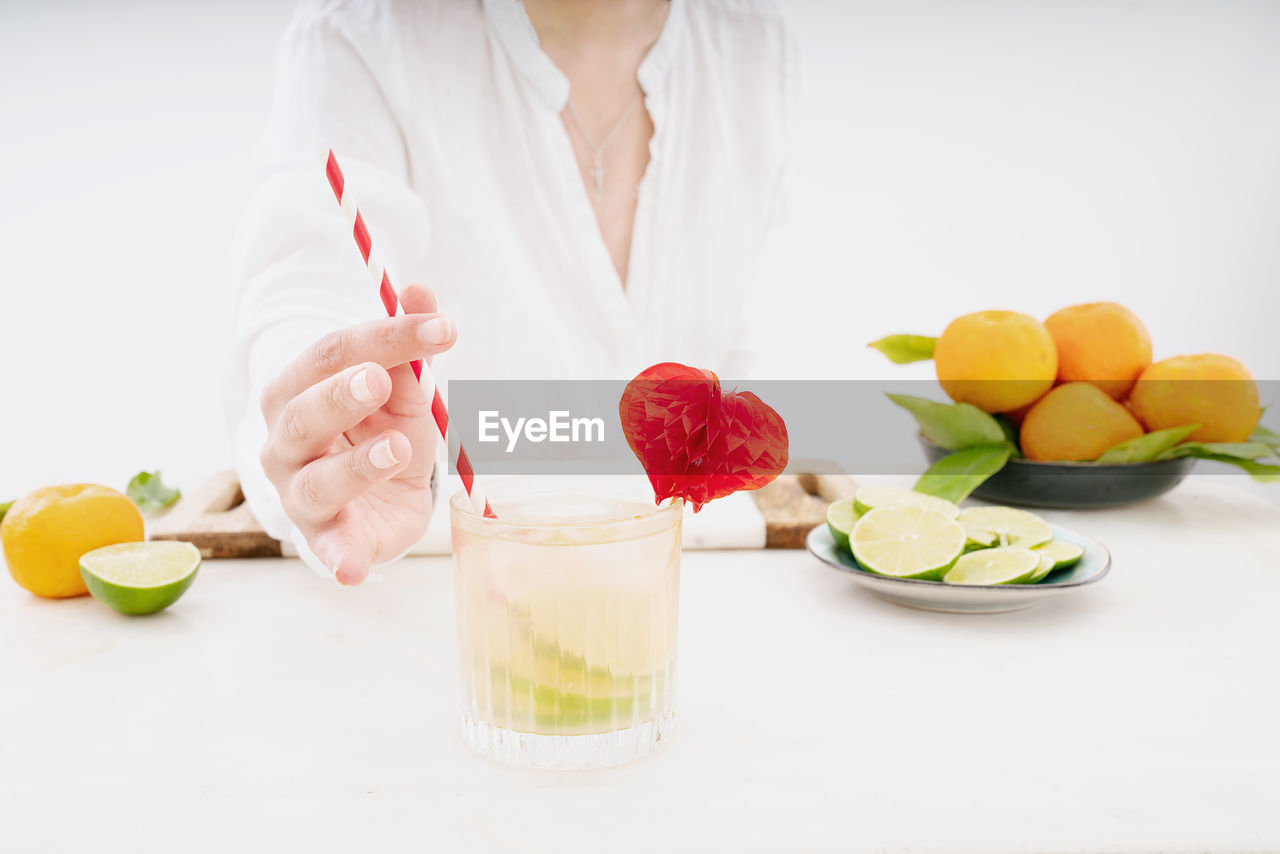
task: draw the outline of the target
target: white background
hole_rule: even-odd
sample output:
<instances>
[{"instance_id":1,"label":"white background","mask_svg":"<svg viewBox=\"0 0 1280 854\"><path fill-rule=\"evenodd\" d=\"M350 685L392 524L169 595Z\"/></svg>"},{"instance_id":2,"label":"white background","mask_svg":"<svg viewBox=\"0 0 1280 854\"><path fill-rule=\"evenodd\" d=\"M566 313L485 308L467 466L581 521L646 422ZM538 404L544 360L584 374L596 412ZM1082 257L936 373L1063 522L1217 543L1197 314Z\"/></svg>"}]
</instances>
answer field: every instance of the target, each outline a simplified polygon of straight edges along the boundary
<instances>
[{"instance_id":1,"label":"white background","mask_svg":"<svg viewBox=\"0 0 1280 854\"><path fill-rule=\"evenodd\" d=\"M1217 350L1243 358L1260 378L1280 380L1280 286L1280 2L821 2L791 3L804 64L791 217L763 271L772 285L762 316L770 377L926 376L929 368L890 369L864 342L893 331L935 333L960 312L1005 306L1041 316L1066 303L1113 298L1137 310L1152 330L1158 356ZM160 467L185 485L230 462L217 396L219 358L230 329L229 241L250 176L247 158L268 106L276 41L290 14L289 2L7 3L0 13L0 288L1 438L0 499L60 480L97 480L122 487L135 470Z\"/></svg>"}]
</instances>

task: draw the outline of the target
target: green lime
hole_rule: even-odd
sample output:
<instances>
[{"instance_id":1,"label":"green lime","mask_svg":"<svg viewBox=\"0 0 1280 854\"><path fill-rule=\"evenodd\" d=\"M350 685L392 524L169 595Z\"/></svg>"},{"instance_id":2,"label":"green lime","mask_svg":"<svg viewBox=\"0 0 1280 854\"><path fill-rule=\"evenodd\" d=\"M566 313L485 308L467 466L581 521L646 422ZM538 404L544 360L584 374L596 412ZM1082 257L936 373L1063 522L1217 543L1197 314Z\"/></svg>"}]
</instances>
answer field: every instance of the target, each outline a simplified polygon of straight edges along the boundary
<instances>
[{"instance_id":1,"label":"green lime","mask_svg":"<svg viewBox=\"0 0 1280 854\"><path fill-rule=\"evenodd\" d=\"M961 556L943 578L944 582L955 584L985 585L1027 583L1041 566L1041 556L1030 549L1019 547L996 547L968 553Z\"/></svg>"},{"instance_id":2,"label":"green lime","mask_svg":"<svg viewBox=\"0 0 1280 854\"><path fill-rule=\"evenodd\" d=\"M1072 543L1057 541L1052 541L1036 548L1036 550L1050 557L1054 562L1053 570L1063 569L1074 565L1081 559L1084 553L1083 547Z\"/></svg>"},{"instance_id":3,"label":"green lime","mask_svg":"<svg viewBox=\"0 0 1280 854\"><path fill-rule=\"evenodd\" d=\"M962 553L965 542L965 532L956 521L937 511L922 506L902 505L871 510L864 514L856 524L850 537L853 555L862 567L878 574L901 578L939 579Z\"/></svg>"},{"instance_id":4,"label":"green lime","mask_svg":"<svg viewBox=\"0 0 1280 854\"><path fill-rule=\"evenodd\" d=\"M1052 556L1047 554L1042 553L1039 549L1034 550L1039 556L1040 563L1038 567L1026 581L1026 583L1037 583L1049 575L1055 569L1055 562Z\"/></svg>"},{"instance_id":5,"label":"green lime","mask_svg":"<svg viewBox=\"0 0 1280 854\"><path fill-rule=\"evenodd\" d=\"M859 513L864 514L869 510L907 505L926 507L942 514L948 518L955 519L961 512L956 505L949 501L922 493L900 488L879 486L866 486L858 489L855 495L855 506Z\"/></svg>"},{"instance_id":6,"label":"green lime","mask_svg":"<svg viewBox=\"0 0 1280 854\"><path fill-rule=\"evenodd\" d=\"M975 507L962 511L957 520L965 529L969 541L980 544L986 542L996 546L1016 546L1030 549L1048 543L1052 538L1052 528L1041 518L1027 511L1006 507Z\"/></svg>"},{"instance_id":7,"label":"green lime","mask_svg":"<svg viewBox=\"0 0 1280 854\"><path fill-rule=\"evenodd\" d=\"M966 551L970 551L988 548L999 545L998 536L995 532L976 527L971 528L966 528Z\"/></svg>"},{"instance_id":8,"label":"green lime","mask_svg":"<svg viewBox=\"0 0 1280 854\"><path fill-rule=\"evenodd\" d=\"M827 507L826 519L831 535L839 547L847 552L851 550L849 536L858 520L861 514L856 510L853 499L842 499L832 503Z\"/></svg>"},{"instance_id":9,"label":"green lime","mask_svg":"<svg viewBox=\"0 0 1280 854\"><path fill-rule=\"evenodd\" d=\"M80 557L80 573L93 597L122 613L132 615L150 614L166 608L178 600L192 583L201 562L199 550L190 543L174 541L125 542L92 550Z\"/></svg>"}]
</instances>

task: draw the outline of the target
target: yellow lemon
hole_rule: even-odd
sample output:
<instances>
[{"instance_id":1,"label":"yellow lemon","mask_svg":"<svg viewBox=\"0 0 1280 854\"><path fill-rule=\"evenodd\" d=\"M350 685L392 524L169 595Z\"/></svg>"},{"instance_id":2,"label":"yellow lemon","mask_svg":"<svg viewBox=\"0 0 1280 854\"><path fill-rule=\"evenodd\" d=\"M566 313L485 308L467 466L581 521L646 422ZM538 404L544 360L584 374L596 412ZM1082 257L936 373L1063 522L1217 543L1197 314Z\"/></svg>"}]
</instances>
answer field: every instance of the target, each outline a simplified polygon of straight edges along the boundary
<instances>
[{"instance_id":1,"label":"yellow lemon","mask_svg":"<svg viewBox=\"0 0 1280 854\"><path fill-rule=\"evenodd\" d=\"M1058 354L1053 339L1043 324L1027 315L1009 311L985 311L963 316L951 322L937 341L934 354L937 377L944 391L955 401L969 403L989 413L1011 412L1034 402L1052 387L1058 371Z\"/></svg>"},{"instance_id":2,"label":"yellow lemon","mask_svg":"<svg viewBox=\"0 0 1280 854\"><path fill-rule=\"evenodd\" d=\"M1153 364L1142 373L1130 394L1130 409L1149 431L1194 424L1203 425L1188 437L1191 441L1232 443L1245 441L1252 435L1262 415L1257 382L1246 366L1234 358L1215 353L1172 357Z\"/></svg>"},{"instance_id":3,"label":"yellow lemon","mask_svg":"<svg viewBox=\"0 0 1280 854\"><path fill-rule=\"evenodd\" d=\"M144 540L144 526L141 512L127 496L111 488L93 484L67 484L39 489L13 503L0 524L0 540L8 569L17 583L35 595L47 598L63 598L85 595L88 591L80 572L79 562L82 555L101 546Z\"/></svg>"},{"instance_id":4,"label":"yellow lemon","mask_svg":"<svg viewBox=\"0 0 1280 854\"><path fill-rule=\"evenodd\" d=\"M1120 400L1127 394L1138 377L1152 361L1152 343L1148 332L1139 318L1125 307L1113 302L1098 302L1069 306L1058 311L1045 320L1045 325L1056 344L1059 357L1058 380L1063 383L1083 381L1096 385L1114 399Z\"/></svg>"},{"instance_id":5,"label":"yellow lemon","mask_svg":"<svg viewBox=\"0 0 1280 854\"><path fill-rule=\"evenodd\" d=\"M1127 409L1094 384L1080 381L1057 386L1032 407L1022 422L1020 430L1021 449L1028 459L1044 461L1091 461L1118 444L1143 435L1143 428Z\"/></svg>"}]
</instances>

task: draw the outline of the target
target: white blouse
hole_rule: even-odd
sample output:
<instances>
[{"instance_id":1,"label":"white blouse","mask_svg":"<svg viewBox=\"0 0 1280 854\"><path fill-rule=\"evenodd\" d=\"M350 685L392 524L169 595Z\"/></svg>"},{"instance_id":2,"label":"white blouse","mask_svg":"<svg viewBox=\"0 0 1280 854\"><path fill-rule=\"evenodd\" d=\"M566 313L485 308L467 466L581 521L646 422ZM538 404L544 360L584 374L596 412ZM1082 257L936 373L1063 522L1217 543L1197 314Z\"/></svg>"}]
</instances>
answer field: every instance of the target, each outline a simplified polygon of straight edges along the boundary
<instances>
[{"instance_id":1,"label":"white blouse","mask_svg":"<svg viewBox=\"0 0 1280 854\"><path fill-rule=\"evenodd\" d=\"M664 28L637 72L654 129L647 170L640 184L625 290L603 241L561 116L569 97L569 82L542 51L520 0L304 2L283 39L272 116L258 153L265 180L249 203L235 253L238 300L236 331L225 374L224 400L244 495L268 532L279 539L298 540L257 460L267 432L258 404L262 387L305 347L328 331L380 316L383 309L324 176L319 154L333 147L346 174L346 188L364 212L376 247L396 285L426 283L457 322L458 344L434 364L443 387L450 378L627 379L655 361L678 361L714 370L726 377L746 377L749 344L741 336L758 253L782 213L788 127L796 74L795 45L778 4L769 0L673 0Z\"/></svg>"}]
</instances>

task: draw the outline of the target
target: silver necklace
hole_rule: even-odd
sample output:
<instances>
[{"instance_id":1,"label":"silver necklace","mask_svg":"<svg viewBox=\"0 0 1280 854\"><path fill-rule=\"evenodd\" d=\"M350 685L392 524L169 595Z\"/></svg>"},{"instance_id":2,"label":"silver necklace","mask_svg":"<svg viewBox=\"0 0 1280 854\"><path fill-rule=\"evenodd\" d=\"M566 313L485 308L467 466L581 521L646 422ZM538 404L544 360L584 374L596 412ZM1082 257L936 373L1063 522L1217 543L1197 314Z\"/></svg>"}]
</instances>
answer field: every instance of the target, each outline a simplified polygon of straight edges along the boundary
<instances>
[{"instance_id":1,"label":"silver necklace","mask_svg":"<svg viewBox=\"0 0 1280 854\"><path fill-rule=\"evenodd\" d=\"M571 102L567 102L568 115L593 153L593 167L589 172L594 181L594 193L597 201L602 200L606 170L603 165L603 158L605 151L634 107L639 101L641 92L637 89L601 142L597 145L585 128Z\"/></svg>"}]
</instances>

